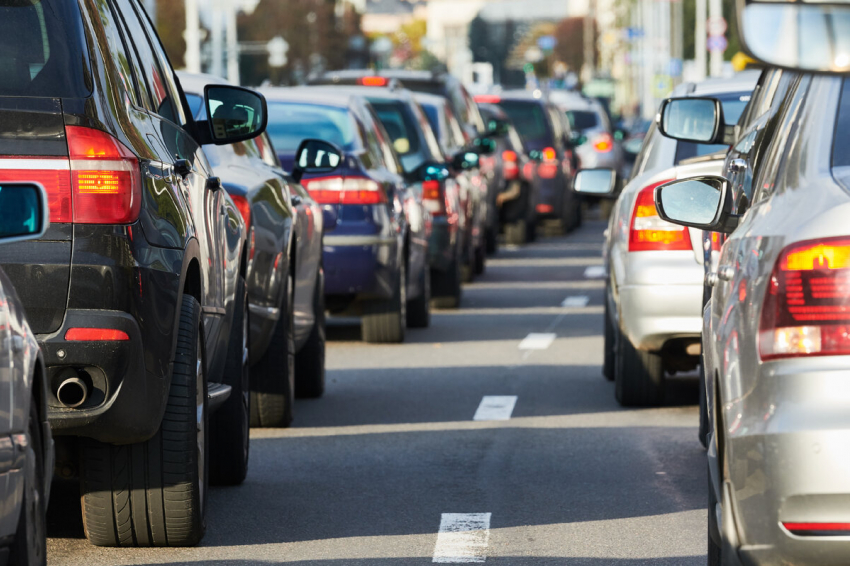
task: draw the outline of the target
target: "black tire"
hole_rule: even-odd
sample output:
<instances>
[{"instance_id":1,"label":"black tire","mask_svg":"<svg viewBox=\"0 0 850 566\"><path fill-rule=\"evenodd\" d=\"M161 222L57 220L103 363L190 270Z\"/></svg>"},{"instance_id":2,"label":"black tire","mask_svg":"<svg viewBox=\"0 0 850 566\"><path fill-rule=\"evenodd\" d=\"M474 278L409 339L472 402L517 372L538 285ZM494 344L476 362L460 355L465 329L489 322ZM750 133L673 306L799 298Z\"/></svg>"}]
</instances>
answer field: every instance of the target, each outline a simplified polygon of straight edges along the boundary
<instances>
[{"instance_id":1,"label":"black tire","mask_svg":"<svg viewBox=\"0 0 850 566\"><path fill-rule=\"evenodd\" d=\"M241 275L238 279L233 321L224 374L224 382L232 387L230 396L220 408L210 417L210 483L217 485L240 485L247 475L249 454L250 403L250 380L248 355L250 344L250 329L246 280Z\"/></svg>"},{"instance_id":2,"label":"black tire","mask_svg":"<svg viewBox=\"0 0 850 566\"><path fill-rule=\"evenodd\" d=\"M8 566L46 566L46 534L45 481L44 456L40 422L36 408L37 400L33 399L30 404L27 438L23 496L18 524L14 541L10 548Z\"/></svg>"},{"instance_id":3,"label":"black tire","mask_svg":"<svg viewBox=\"0 0 850 566\"><path fill-rule=\"evenodd\" d=\"M486 268L486 252L485 247L483 244L474 250L474 262L473 269L475 275L480 275L484 273Z\"/></svg>"},{"instance_id":4,"label":"black tire","mask_svg":"<svg viewBox=\"0 0 850 566\"><path fill-rule=\"evenodd\" d=\"M537 225L536 221L526 221L526 243L531 243L537 241Z\"/></svg>"},{"instance_id":5,"label":"black tire","mask_svg":"<svg viewBox=\"0 0 850 566\"><path fill-rule=\"evenodd\" d=\"M420 286L423 290L422 294L418 297L409 300L407 307L407 324L408 328L427 328L430 324L431 288L431 277L430 270L426 264L422 270Z\"/></svg>"},{"instance_id":6,"label":"black tire","mask_svg":"<svg viewBox=\"0 0 850 566\"><path fill-rule=\"evenodd\" d=\"M507 223L504 228L506 243L510 245L523 245L527 242L528 236L528 223L523 219L511 223Z\"/></svg>"},{"instance_id":7,"label":"black tire","mask_svg":"<svg viewBox=\"0 0 850 566\"><path fill-rule=\"evenodd\" d=\"M318 273L313 303L315 321L307 341L295 356L295 391L296 397L307 398L320 398L325 392L325 356L326 338L325 317L324 272L320 269Z\"/></svg>"},{"instance_id":8,"label":"black tire","mask_svg":"<svg viewBox=\"0 0 850 566\"><path fill-rule=\"evenodd\" d=\"M699 428L698 435L699 441L703 448L707 448L708 444L709 420L707 405L704 365L702 358L699 365Z\"/></svg>"},{"instance_id":9,"label":"black tire","mask_svg":"<svg viewBox=\"0 0 850 566\"><path fill-rule=\"evenodd\" d=\"M167 405L159 431L148 441L130 445L110 445L90 439L82 439L81 462L81 498L85 533L91 543L98 546L194 546L202 539L205 531L205 504L209 471L209 447L206 370L201 323L201 306L193 296L183 296L177 347Z\"/></svg>"},{"instance_id":10,"label":"black tire","mask_svg":"<svg viewBox=\"0 0 850 566\"><path fill-rule=\"evenodd\" d=\"M608 294L606 289L604 300L604 350L603 369L602 373L606 380L611 381L615 380L616 341L615 328L610 316L608 302Z\"/></svg>"},{"instance_id":11,"label":"black tire","mask_svg":"<svg viewBox=\"0 0 850 566\"><path fill-rule=\"evenodd\" d=\"M618 328L616 334L615 381L615 393L617 401L623 406L656 406L662 402L664 391L664 376L662 358L659 354L636 349Z\"/></svg>"},{"instance_id":12,"label":"black tire","mask_svg":"<svg viewBox=\"0 0 850 566\"><path fill-rule=\"evenodd\" d=\"M496 253L498 249L498 226L494 225L487 228L486 232L485 247L487 255L492 255Z\"/></svg>"},{"instance_id":13,"label":"black tire","mask_svg":"<svg viewBox=\"0 0 850 566\"><path fill-rule=\"evenodd\" d=\"M434 308L454 309L459 307L462 295L460 260L457 256L452 262L446 272L431 270L432 294L432 299L431 303Z\"/></svg>"},{"instance_id":14,"label":"black tire","mask_svg":"<svg viewBox=\"0 0 850 566\"><path fill-rule=\"evenodd\" d=\"M295 382L295 361L293 299L293 276L291 268L286 280L286 287L278 321L275 326L274 334L266 352L251 368L250 423L252 427L274 427L285 428L291 425L294 412Z\"/></svg>"},{"instance_id":15,"label":"black tire","mask_svg":"<svg viewBox=\"0 0 850 566\"><path fill-rule=\"evenodd\" d=\"M406 326L407 303L406 294L406 263L401 261L393 296L388 299L366 301L363 306L363 314L361 323L363 339L368 343L400 343L404 341Z\"/></svg>"}]
</instances>

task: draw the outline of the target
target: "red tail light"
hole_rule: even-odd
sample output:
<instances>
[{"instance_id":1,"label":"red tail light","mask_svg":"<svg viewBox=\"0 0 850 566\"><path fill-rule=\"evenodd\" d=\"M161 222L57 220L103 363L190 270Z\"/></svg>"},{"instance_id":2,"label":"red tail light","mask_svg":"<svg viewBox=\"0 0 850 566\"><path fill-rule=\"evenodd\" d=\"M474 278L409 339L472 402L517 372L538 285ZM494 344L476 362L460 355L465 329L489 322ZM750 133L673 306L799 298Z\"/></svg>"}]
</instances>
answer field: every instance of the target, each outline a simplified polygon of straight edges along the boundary
<instances>
[{"instance_id":1,"label":"red tail light","mask_svg":"<svg viewBox=\"0 0 850 566\"><path fill-rule=\"evenodd\" d=\"M532 181L534 177L534 163L530 161L525 163L522 173L524 179L528 181Z\"/></svg>"},{"instance_id":2,"label":"red tail light","mask_svg":"<svg viewBox=\"0 0 850 566\"><path fill-rule=\"evenodd\" d=\"M129 340L128 334L120 330L113 329L91 328L69 328L64 337L66 341L125 341Z\"/></svg>"},{"instance_id":3,"label":"red tail light","mask_svg":"<svg viewBox=\"0 0 850 566\"><path fill-rule=\"evenodd\" d=\"M239 195L231 195L232 200L239 211L244 221L246 226L250 226L251 214L251 208L249 203L246 197Z\"/></svg>"},{"instance_id":4,"label":"red tail light","mask_svg":"<svg viewBox=\"0 0 850 566\"><path fill-rule=\"evenodd\" d=\"M40 183L45 188L48 199L49 217L51 223L70 223L73 219L72 212L71 177L67 158L35 157L0 159L0 182L28 180Z\"/></svg>"},{"instance_id":5,"label":"red tail light","mask_svg":"<svg viewBox=\"0 0 850 566\"><path fill-rule=\"evenodd\" d=\"M713 232L710 234L711 250L719 252L722 249L723 239L720 237L723 235L717 232Z\"/></svg>"},{"instance_id":6,"label":"red tail light","mask_svg":"<svg viewBox=\"0 0 850 566\"><path fill-rule=\"evenodd\" d=\"M759 336L759 352L762 360L809 355L850 355L850 238L834 238L794 244L784 249L776 262L762 307Z\"/></svg>"},{"instance_id":7,"label":"red tail light","mask_svg":"<svg viewBox=\"0 0 850 566\"><path fill-rule=\"evenodd\" d=\"M384 87L388 85L388 80L386 77L374 76L368 76L366 77L362 77L357 80L358 84L363 86L378 87Z\"/></svg>"},{"instance_id":8,"label":"red tail light","mask_svg":"<svg viewBox=\"0 0 850 566\"><path fill-rule=\"evenodd\" d=\"M800 536L846 536L850 531L850 523L800 523L782 522L784 527L793 534Z\"/></svg>"},{"instance_id":9,"label":"red tail light","mask_svg":"<svg viewBox=\"0 0 850 566\"><path fill-rule=\"evenodd\" d=\"M429 180L422 183L422 197L424 207L430 212L432 216L445 216L447 213L444 184L436 180Z\"/></svg>"},{"instance_id":10,"label":"red tail light","mask_svg":"<svg viewBox=\"0 0 850 566\"><path fill-rule=\"evenodd\" d=\"M666 180L648 186L641 189L636 198L630 227L629 244L629 251L656 251L693 250L687 228L664 221L658 216L654 201L654 194L655 188L670 181Z\"/></svg>"},{"instance_id":11,"label":"red tail light","mask_svg":"<svg viewBox=\"0 0 850 566\"><path fill-rule=\"evenodd\" d=\"M594 140L593 147L596 151L602 153L606 153L610 152L613 148L613 138L610 134L606 132L601 134Z\"/></svg>"},{"instance_id":12,"label":"red tail light","mask_svg":"<svg viewBox=\"0 0 850 566\"><path fill-rule=\"evenodd\" d=\"M65 126L70 159L73 199L73 222L78 223L101 224L125 224L134 222L138 217L141 204L141 175L138 159L130 150L113 137L103 131L77 126Z\"/></svg>"},{"instance_id":13,"label":"red tail light","mask_svg":"<svg viewBox=\"0 0 850 566\"><path fill-rule=\"evenodd\" d=\"M386 194L380 185L373 180L361 177L325 177L303 180L302 182L314 200L319 204L368 205L383 204L387 202Z\"/></svg>"},{"instance_id":14,"label":"red tail light","mask_svg":"<svg viewBox=\"0 0 850 566\"><path fill-rule=\"evenodd\" d=\"M553 206L548 204L538 204L536 207L537 212L543 214L549 214L553 212L554 210Z\"/></svg>"},{"instance_id":15,"label":"red tail light","mask_svg":"<svg viewBox=\"0 0 850 566\"><path fill-rule=\"evenodd\" d=\"M557 153L555 149L551 147L547 147L541 151L541 162L538 167L538 174L540 178L547 179L556 178L559 165L557 158Z\"/></svg>"},{"instance_id":16,"label":"red tail light","mask_svg":"<svg viewBox=\"0 0 850 566\"><path fill-rule=\"evenodd\" d=\"M497 95L478 95L474 97L475 102L480 103L488 103L497 104L501 102L501 97Z\"/></svg>"},{"instance_id":17,"label":"red tail light","mask_svg":"<svg viewBox=\"0 0 850 566\"><path fill-rule=\"evenodd\" d=\"M502 154L504 179L509 180L513 180L517 178L519 174L519 169L517 161L517 153L511 150L505 150Z\"/></svg>"}]
</instances>

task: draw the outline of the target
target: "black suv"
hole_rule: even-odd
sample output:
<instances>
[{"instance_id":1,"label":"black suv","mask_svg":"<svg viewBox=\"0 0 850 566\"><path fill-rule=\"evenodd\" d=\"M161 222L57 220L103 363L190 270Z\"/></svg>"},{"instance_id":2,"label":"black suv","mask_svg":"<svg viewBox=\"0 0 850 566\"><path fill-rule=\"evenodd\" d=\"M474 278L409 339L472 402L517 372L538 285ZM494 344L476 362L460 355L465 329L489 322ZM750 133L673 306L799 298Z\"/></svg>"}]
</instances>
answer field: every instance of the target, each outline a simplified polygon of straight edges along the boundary
<instances>
[{"instance_id":1,"label":"black suv","mask_svg":"<svg viewBox=\"0 0 850 566\"><path fill-rule=\"evenodd\" d=\"M48 376L48 416L56 438L58 471L68 478L79 474L86 536L96 545L178 546L195 544L203 537L210 443L216 444L208 414L230 394L227 378L241 378L245 332L245 236L242 218L204 158L200 143L229 143L254 137L266 127L265 99L251 91L228 86L209 86L204 95L210 121L194 122L175 74L147 16L137 0L0 0L0 181L37 181L47 189L51 227L40 240L10 244L0 250L0 263L18 291L31 326L42 349Z\"/></svg>"}]
</instances>

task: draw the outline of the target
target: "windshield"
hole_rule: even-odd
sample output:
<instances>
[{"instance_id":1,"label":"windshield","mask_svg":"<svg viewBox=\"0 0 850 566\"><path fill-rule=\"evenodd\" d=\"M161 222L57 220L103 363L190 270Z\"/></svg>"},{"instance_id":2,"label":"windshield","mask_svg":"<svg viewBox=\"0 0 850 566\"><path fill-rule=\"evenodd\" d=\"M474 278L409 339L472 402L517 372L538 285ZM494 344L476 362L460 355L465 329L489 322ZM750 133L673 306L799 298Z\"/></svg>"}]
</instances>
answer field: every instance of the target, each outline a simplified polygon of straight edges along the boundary
<instances>
[{"instance_id":1,"label":"windshield","mask_svg":"<svg viewBox=\"0 0 850 566\"><path fill-rule=\"evenodd\" d=\"M572 129L582 132L592 129L597 128L600 124L598 116L594 111L578 111L568 110L566 113Z\"/></svg>"},{"instance_id":2,"label":"windshield","mask_svg":"<svg viewBox=\"0 0 850 566\"><path fill-rule=\"evenodd\" d=\"M394 147L400 159L404 171L410 173L428 159L421 146L414 119L405 105L401 102L371 99L370 101L391 140Z\"/></svg>"},{"instance_id":3,"label":"windshield","mask_svg":"<svg viewBox=\"0 0 850 566\"><path fill-rule=\"evenodd\" d=\"M750 91L741 93L720 95L715 97L721 102L723 110L724 120L727 125L733 125L737 123L751 97ZM679 164L682 161L692 158L704 156L728 149L728 145L720 144L701 144L681 141L677 143L675 164Z\"/></svg>"},{"instance_id":4,"label":"windshield","mask_svg":"<svg viewBox=\"0 0 850 566\"><path fill-rule=\"evenodd\" d=\"M267 131L277 152L282 153L294 153L304 139L311 138L324 140L335 144L347 152L355 149L355 126L352 118L347 109L338 107L290 102L268 102L269 114Z\"/></svg>"},{"instance_id":5,"label":"windshield","mask_svg":"<svg viewBox=\"0 0 850 566\"><path fill-rule=\"evenodd\" d=\"M81 18L77 2L58 0L32 0L25 2L18 0L0 0L0 96L85 98L90 92Z\"/></svg>"},{"instance_id":6,"label":"windshield","mask_svg":"<svg viewBox=\"0 0 850 566\"><path fill-rule=\"evenodd\" d=\"M511 101L503 101L498 104L508 115L514 126L520 134L527 142L540 144L541 143L550 143L551 137L544 110L541 105L535 102Z\"/></svg>"}]
</instances>

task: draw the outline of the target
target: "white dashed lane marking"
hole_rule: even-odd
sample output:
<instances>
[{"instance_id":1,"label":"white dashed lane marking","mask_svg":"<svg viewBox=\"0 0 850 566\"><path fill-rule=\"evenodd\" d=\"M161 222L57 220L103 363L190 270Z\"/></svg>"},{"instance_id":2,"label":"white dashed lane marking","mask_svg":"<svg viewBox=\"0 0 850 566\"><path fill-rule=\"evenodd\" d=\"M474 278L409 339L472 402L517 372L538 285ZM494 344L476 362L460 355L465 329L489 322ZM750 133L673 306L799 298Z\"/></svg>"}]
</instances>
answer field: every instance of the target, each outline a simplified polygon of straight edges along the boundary
<instances>
[{"instance_id":1,"label":"white dashed lane marking","mask_svg":"<svg viewBox=\"0 0 850 566\"><path fill-rule=\"evenodd\" d=\"M600 278L605 276L605 270L604 266L598 265L593 265L595 266L590 266L585 269L584 274L584 278Z\"/></svg>"},{"instance_id":2,"label":"white dashed lane marking","mask_svg":"<svg viewBox=\"0 0 850 566\"><path fill-rule=\"evenodd\" d=\"M441 521L433 558L433 563L485 563L489 541L491 513L471 513L467 514L445 513L441 517Z\"/></svg>"},{"instance_id":3,"label":"white dashed lane marking","mask_svg":"<svg viewBox=\"0 0 850 566\"><path fill-rule=\"evenodd\" d=\"M472 420L479 421L509 420L511 416L517 401L517 396L484 396Z\"/></svg>"},{"instance_id":4,"label":"white dashed lane marking","mask_svg":"<svg viewBox=\"0 0 850 566\"><path fill-rule=\"evenodd\" d=\"M567 297L562 301L561 306L564 307L584 307L588 305L589 301L589 297L585 295L580 295L578 296L573 296Z\"/></svg>"},{"instance_id":5,"label":"white dashed lane marking","mask_svg":"<svg viewBox=\"0 0 850 566\"><path fill-rule=\"evenodd\" d=\"M518 346L520 350L545 350L552 344L556 337L556 333L529 333L520 343Z\"/></svg>"}]
</instances>

